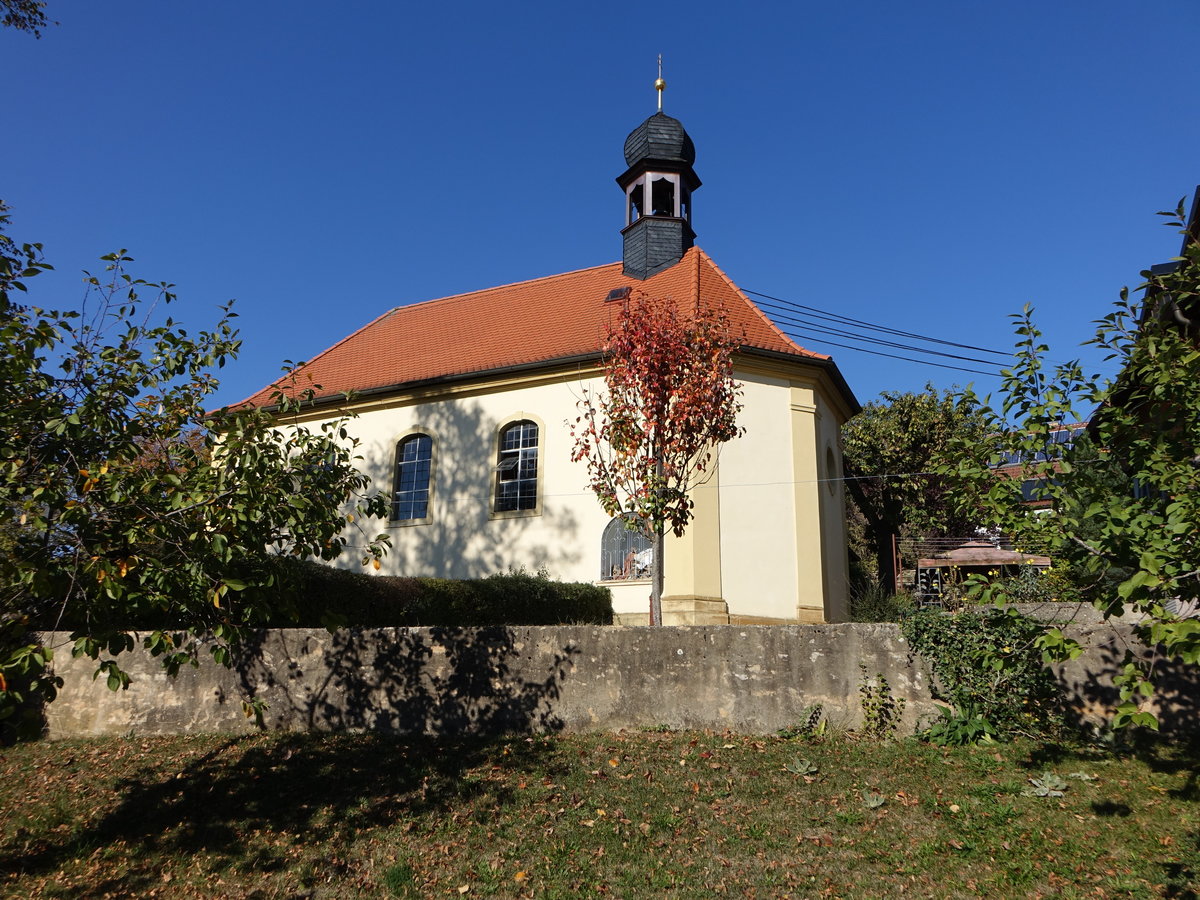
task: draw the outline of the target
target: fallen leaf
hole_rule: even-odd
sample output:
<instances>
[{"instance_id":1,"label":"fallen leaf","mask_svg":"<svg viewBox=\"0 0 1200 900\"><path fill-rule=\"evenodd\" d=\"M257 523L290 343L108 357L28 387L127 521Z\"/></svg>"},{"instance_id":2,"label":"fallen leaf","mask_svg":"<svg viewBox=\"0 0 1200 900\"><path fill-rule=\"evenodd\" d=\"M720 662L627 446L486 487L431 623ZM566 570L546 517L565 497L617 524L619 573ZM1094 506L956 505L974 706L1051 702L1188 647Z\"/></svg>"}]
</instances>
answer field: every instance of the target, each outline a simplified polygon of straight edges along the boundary
<instances>
[{"instance_id":1,"label":"fallen leaf","mask_svg":"<svg viewBox=\"0 0 1200 900\"><path fill-rule=\"evenodd\" d=\"M515 881L520 882L527 878L527 873L523 870L515 873L514 878Z\"/></svg>"}]
</instances>

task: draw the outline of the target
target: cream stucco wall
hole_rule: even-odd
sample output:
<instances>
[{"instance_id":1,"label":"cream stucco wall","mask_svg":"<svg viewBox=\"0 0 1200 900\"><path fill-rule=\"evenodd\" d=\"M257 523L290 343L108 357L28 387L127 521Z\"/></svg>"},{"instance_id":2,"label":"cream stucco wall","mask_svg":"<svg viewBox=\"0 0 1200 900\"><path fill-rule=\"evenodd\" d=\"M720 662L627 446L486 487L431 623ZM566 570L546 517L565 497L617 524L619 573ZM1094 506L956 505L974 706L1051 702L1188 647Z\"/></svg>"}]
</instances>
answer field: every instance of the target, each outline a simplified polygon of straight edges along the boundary
<instances>
[{"instance_id":1,"label":"cream stucco wall","mask_svg":"<svg viewBox=\"0 0 1200 900\"><path fill-rule=\"evenodd\" d=\"M609 520L587 486L584 465L572 463L569 424L577 414L576 402L585 389L602 385L596 371L575 369L356 401L351 431L360 441L359 454L377 489L391 493L396 442L419 430L434 440L429 518L419 523L383 525L393 544L379 574L476 578L521 567L570 581L595 581L600 575L601 536ZM840 467L837 431L843 415L830 404L817 375L787 376L769 370L738 368L744 406L739 421L746 434L722 447L716 472L693 493L696 517L683 538L667 538L665 599L681 609L704 608L706 614L689 621L713 621L727 614L736 621L819 621L842 617L845 603L845 530L839 483L832 496L819 478L825 467L825 448L832 447ZM539 423L539 503L531 513L492 514L497 433L505 424L523 419ZM616 613L633 622L647 611L649 582L610 582ZM346 554L342 564L352 567L358 554Z\"/></svg>"},{"instance_id":2,"label":"cream stucco wall","mask_svg":"<svg viewBox=\"0 0 1200 900\"><path fill-rule=\"evenodd\" d=\"M586 485L584 468L570 461L570 440L566 423L576 415L575 401L582 388L578 375L561 374L555 378L506 380L472 388L395 398L359 405L350 429L362 441L359 450L377 488L390 493L396 445L401 436L421 430L434 441L430 516L420 524L388 524L393 548L384 561L380 574L474 578L522 567L534 572L542 567L561 579L591 581L597 577L599 535L608 520ZM492 515L497 436L502 426L526 418L539 424L539 507L534 511Z\"/></svg>"}]
</instances>

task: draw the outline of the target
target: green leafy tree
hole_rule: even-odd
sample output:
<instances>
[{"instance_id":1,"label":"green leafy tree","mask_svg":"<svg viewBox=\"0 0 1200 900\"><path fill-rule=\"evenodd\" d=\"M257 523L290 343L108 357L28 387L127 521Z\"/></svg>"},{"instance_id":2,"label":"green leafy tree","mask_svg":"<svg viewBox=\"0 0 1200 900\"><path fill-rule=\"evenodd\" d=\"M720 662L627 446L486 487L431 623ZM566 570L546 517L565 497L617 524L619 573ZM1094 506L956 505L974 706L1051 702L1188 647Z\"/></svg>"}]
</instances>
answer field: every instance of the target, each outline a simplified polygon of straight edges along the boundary
<instances>
[{"instance_id":1,"label":"green leafy tree","mask_svg":"<svg viewBox=\"0 0 1200 900\"><path fill-rule=\"evenodd\" d=\"M1144 616L1140 634L1155 654L1128 654L1118 679L1121 701L1113 724L1157 724L1143 702L1153 691L1156 653L1191 664L1200 661L1200 425L1200 246L1186 229L1182 202L1176 212L1164 214L1189 237L1173 271L1143 272L1145 303L1136 302L1124 288L1113 312L1099 321L1093 343L1106 350L1119 369L1115 380L1085 375L1076 361L1051 367L1044 361L1047 349L1028 309L1014 317L1019 340L1017 363L1005 375L1000 408L983 408L1004 442L1003 449L1027 459L1025 477L1040 482L1039 496L1049 504L1050 513L1035 516L1021 500L1019 480L997 480L958 442L950 448L943 471L967 489L983 491L990 522L1006 532L1033 535L1095 585L1115 584L1115 591L1098 595L1094 603L1109 615L1131 610ZM1109 456L1099 460L1094 450L1070 450L1057 462L1037 453L1051 442L1054 428L1095 410L1091 440ZM1061 653L1075 650L1056 633L1042 638L1045 649ZM1114 462L1124 477L1114 477ZM977 403L969 392L963 402Z\"/></svg>"},{"instance_id":2,"label":"green leafy tree","mask_svg":"<svg viewBox=\"0 0 1200 900\"><path fill-rule=\"evenodd\" d=\"M738 345L723 311L699 305L682 311L670 300L651 298L639 293L626 300L607 336L605 347L605 392L586 391L579 404L580 414L571 430L575 441L571 459L586 463L590 486L609 516L621 516L653 538L651 623L661 624L664 535L667 528L680 537L693 515L690 491L709 477L719 445L742 434L735 420L741 408L740 389L733 377L733 354Z\"/></svg>"},{"instance_id":3,"label":"green leafy tree","mask_svg":"<svg viewBox=\"0 0 1200 900\"><path fill-rule=\"evenodd\" d=\"M53 649L39 645L29 628L69 628L73 655L93 658L113 689L128 685L115 657L135 645L134 631L171 672L197 659L201 639L209 640L214 659L227 664L246 631L277 610L278 557L333 559L348 547L347 522L387 514L385 498L367 495L368 479L355 466L355 445L340 419L311 429L286 420L305 402L278 395L276 411L246 408L206 413L205 402L219 385L213 373L235 357L240 345L228 306L213 330L191 335L159 309L176 301L172 284L149 284L125 272L130 259L124 252L109 255L103 276L88 275L83 311L58 311L16 303L28 281L46 268L39 245L5 242L0 248L0 504L4 522L0 560L0 719L18 717L31 701L53 699L55 683L48 669ZM363 539L364 564L384 553L386 538Z\"/></svg>"},{"instance_id":4,"label":"green leafy tree","mask_svg":"<svg viewBox=\"0 0 1200 900\"><path fill-rule=\"evenodd\" d=\"M842 427L844 464L849 494L866 528L857 553L874 556L874 573L868 565L866 578L882 582L889 590L896 590L890 579L896 565L892 552L892 535L921 538L970 535L980 523L972 504L950 496L961 487L933 469L943 447L954 438L957 447L968 448L973 460L986 464L990 439L989 424L971 402L957 402L950 391L940 392L928 384L923 392L883 392L879 400L868 404Z\"/></svg>"}]
</instances>

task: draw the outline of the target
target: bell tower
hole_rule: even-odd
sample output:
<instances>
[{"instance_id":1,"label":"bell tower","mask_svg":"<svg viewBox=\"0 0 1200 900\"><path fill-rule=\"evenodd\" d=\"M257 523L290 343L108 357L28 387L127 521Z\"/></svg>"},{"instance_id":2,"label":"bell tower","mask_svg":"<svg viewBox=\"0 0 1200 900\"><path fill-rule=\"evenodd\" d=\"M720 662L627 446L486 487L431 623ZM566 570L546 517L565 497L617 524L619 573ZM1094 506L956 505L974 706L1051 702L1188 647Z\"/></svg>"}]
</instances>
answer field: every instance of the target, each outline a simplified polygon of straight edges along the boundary
<instances>
[{"instance_id":1,"label":"bell tower","mask_svg":"<svg viewBox=\"0 0 1200 900\"><path fill-rule=\"evenodd\" d=\"M661 78L661 56L656 84L659 110L630 133L624 144L624 154L628 169L615 180L625 193L625 225L622 231L624 274L640 279L645 279L679 262L685 252L693 246L695 237L691 223L691 195L702 184L692 167L695 160L695 147L680 121L662 113L662 97L666 82Z\"/></svg>"}]
</instances>

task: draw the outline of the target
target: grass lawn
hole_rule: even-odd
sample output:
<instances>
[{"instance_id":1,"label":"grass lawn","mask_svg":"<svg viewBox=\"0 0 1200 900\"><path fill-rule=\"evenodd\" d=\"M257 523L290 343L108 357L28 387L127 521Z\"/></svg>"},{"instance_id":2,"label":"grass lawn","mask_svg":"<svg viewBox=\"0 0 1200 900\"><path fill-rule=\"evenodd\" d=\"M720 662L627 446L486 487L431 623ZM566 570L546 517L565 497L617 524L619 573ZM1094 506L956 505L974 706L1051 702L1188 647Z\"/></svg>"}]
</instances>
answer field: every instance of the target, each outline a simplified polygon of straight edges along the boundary
<instances>
[{"instance_id":1,"label":"grass lawn","mask_svg":"<svg viewBox=\"0 0 1200 900\"><path fill-rule=\"evenodd\" d=\"M807 741L722 734L647 732L432 742L367 735L270 734L240 738L209 736L116 739L30 744L0 749L0 892L11 897L546 897L883 897L1101 897L1192 896L1200 875L1197 753L1162 748L1129 755L1033 744L943 750L914 742L871 743L844 737ZM1022 795L1047 770L1066 783L1061 797Z\"/></svg>"}]
</instances>

